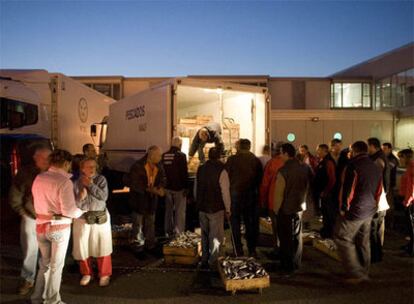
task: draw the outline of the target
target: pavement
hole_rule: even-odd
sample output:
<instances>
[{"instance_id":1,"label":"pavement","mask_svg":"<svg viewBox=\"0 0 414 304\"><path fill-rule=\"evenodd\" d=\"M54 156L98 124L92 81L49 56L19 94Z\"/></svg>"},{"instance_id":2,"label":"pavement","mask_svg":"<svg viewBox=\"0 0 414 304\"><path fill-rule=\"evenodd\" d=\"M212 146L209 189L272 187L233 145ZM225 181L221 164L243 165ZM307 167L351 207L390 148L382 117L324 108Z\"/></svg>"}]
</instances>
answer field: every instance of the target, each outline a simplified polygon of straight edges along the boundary
<instances>
[{"instance_id":1,"label":"pavement","mask_svg":"<svg viewBox=\"0 0 414 304\"><path fill-rule=\"evenodd\" d=\"M371 266L370 281L354 286L344 285L342 279L343 271L340 263L309 245L304 246L302 269L290 277L277 271L278 263L267 258L270 248L265 246L269 241L268 237L261 235L261 245L258 249L259 260L270 274L271 286L259 294L256 290L238 293L234 296L224 290L221 280L217 273L202 271L190 266L167 266L161 256L150 255L137 257L129 248L115 246L113 256L113 274L110 286L102 288L95 279L88 287L79 286L80 276L76 265L68 255L63 277L61 292L62 298L66 303L95 303L99 304L114 303L178 303L182 304L221 303L340 303L352 304L357 303L387 303L391 304L406 303L414 303L414 259L404 255L399 247L406 243L404 234L388 230L386 237L383 262ZM19 283L21 256L16 235L16 223L8 223L6 230L3 224L0 254L0 303L29 303L27 299L16 294ZM231 252L229 242L227 242L226 252ZM227 240L231 240L227 229Z\"/></svg>"}]
</instances>

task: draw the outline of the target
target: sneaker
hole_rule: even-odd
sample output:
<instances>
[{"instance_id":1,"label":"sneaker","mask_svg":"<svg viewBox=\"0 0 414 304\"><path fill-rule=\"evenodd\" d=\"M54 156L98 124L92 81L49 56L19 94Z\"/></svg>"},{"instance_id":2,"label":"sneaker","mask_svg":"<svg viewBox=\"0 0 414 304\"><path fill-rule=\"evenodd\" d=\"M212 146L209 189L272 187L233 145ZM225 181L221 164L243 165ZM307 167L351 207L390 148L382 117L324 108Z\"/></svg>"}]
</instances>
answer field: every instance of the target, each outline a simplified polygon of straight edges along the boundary
<instances>
[{"instance_id":1,"label":"sneaker","mask_svg":"<svg viewBox=\"0 0 414 304\"><path fill-rule=\"evenodd\" d=\"M87 286L90 282L92 278L90 275L85 275L81 278L80 283L80 285L83 286Z\"/></svg>"},{"instance_id":2,"label":"sneaker","mask_svg":"<svg viewBox=\"0 0 414 304\"><path fill-rule=\"evenodd\" d=\"M25 280L21 285L18 290L18 294L22 296L25 296L29 294L32 290L34 286L34 283L29 282Z\"/></svg>"},{"instance_id":3,"label":"sneaker","mask_svg":"<svg viewBox=\"0 0 414 304\"><path fill-rule=\"evenodd\" d=\"M105 287L109 285L110 281L110 276L104 276L100 278L99 285L101 287Z\"/></svg>"}]
</instances>

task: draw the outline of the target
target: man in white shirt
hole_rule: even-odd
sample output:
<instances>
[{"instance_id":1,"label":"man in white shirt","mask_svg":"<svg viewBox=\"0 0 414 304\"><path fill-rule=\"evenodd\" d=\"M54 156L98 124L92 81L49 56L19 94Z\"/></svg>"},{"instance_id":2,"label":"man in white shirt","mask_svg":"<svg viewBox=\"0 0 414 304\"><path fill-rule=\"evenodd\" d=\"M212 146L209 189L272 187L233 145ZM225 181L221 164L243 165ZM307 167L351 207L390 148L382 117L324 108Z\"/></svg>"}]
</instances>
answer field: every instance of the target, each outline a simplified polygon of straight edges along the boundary
<instances>
[{"instance_id":1,"label":"man in white shirt","mask_svg":"<svg viewBox=\"0 0 414 304\"><path fill-rule=\"evenodd\" d=\"M69 152L62 150L55 150L50 156L50 166L49 170L38 175L33 182L32 191L34 204L34 208L36 213L36 226L37 238L41 256L40 265L36 281L35 289L31 299L33 303L41 303L56 304L63 303L60 296L60 287L65 258L71 231L71 227L72 219L80 217L84 212L76 207L72 181L70 179L71 175L68 172L71 166L72 157Z\"/></svg>"}]
</instances>

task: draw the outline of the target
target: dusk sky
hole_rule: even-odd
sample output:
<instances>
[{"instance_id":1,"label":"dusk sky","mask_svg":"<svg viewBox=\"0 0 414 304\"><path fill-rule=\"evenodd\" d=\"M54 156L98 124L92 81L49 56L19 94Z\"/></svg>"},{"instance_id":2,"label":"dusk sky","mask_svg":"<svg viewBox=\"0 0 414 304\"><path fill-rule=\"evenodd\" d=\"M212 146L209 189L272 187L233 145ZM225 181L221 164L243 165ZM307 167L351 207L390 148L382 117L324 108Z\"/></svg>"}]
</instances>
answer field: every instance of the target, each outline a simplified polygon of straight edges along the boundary
<instances>
[{"instance_id":1,"label":"dusk sky","mask_svg":"<svg viewBox=\"0 0 414 304\"><path fill-rule=\"evenodd\" d=\"M326 76L390 50L414 41L414 1L250 1L159 1L155 2L119 1L0 1L0 67L26 69L40 68L70 75L176 76L214 74L247 74L279 76Z\"/></svg>"}]
</instances>

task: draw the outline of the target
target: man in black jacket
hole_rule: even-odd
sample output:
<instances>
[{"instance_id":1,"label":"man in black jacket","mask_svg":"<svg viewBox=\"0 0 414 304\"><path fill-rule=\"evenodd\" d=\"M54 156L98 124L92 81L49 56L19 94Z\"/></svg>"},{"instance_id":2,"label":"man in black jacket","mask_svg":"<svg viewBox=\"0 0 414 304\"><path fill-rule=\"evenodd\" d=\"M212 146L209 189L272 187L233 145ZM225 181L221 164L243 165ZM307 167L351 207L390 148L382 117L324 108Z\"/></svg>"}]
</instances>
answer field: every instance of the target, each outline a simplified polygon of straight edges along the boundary
<instances>
[{"instance_id":1,"label":"man in black jacket","mask_svg":"<svg viewBox=\"0 0 414 304\"><path fill-rule=\"evenodd\" d=\"M383 187L384 193L381 197L379 203L377 212L374 216L371 225L371 263L376 263L381 261L383 254L382 250L384 239L386 210L389 209L389 205L387 201L387 196L390 186L390 169L388 159L385 154L381 149L380 141L376 138L368 138L368 153L370 157L382 172Z\"/></svg>"},{"instance_id":2,"label":"man in black jacket","mask_svg":"<svg viewBox=\"0 0 414 304\"><path fill-rule=\"evenodd\" d=\"M253 256L256 255L256 246L258 234L258 201L259 189L263 173L261 162L250 150L251 144L248 139L240 139L238 152L234 155L228 158L226 165L226 169L229 175L230 183L230 188L232 204L231 209L231 221L237 254L241 256L244 254L241 239L241 219L243 218L246 230L246 237L249 255Z\"/></svg>"},{"instance_id":3,"label":"man in black jacket","mask_svg":"<svg viewBox=\"0 0 414 304\"><path fill-rule=\"evenodd\" d=\"M310 185L310 181L312 177L312 172L309 166L301 163L295 157L296 151L292 144L287 143L282 145L282 157L285 162L284 166L280 169L276 178L276 182L274 200L274 211L277 215L278 230L280 242L281 267L283 271L293 272L299 268L301 264L302 250L302 238L301 234L302 228L302 223L301 221L302 213L306 208L306 203Z\"/></svg>"},{"instance_id":4,"label":"man in black jacket","mask_svg":"<svg viewBox=\"0 0 414 304\"><path fill-rule=\"evenodd\" d=\"M341 187L340 206L340 216L335 227L334 241L338 247L338 252L348 277L345 282L352 284L357 284L368 279L368 274L370 263L370 231L372 218L377 211L379 199L382 191L382 178L381 171L369 157L367 153L368 149L366 142L358 141L353 144L351 148L352 157L344 172L344 180Z\"/></svg>"},{"instance_id":5,"label":"man in black jacket","mask_svg":"<svg viewBox=\"0 0 414 304\"><path fill-rule=\"evenodd\" d=\"M9 202L12 208L21 216L20 231L20 241L22 252L23 263L21 271L22 283L18 291L20 295L27 295L33 289L38 263L38 255L39 249L36 234L36 214L34 209L32 191L32 184L37 175L47 170L49 166L49 157L51 150L46 147L39 147L35 149L33 157L33 163L27 166L23 166L19 170L13 181L9 194Z\"/></svg>"},{"instance_id":6,"label":"man in black jacket","mask_svg":"<svg viewBox=\"0 0 414 304\"><path fill-rule=\"evenodd\" d=\"M138 245L142 247L145 243L145 247L150 250L155 248L155 216L157 208L158 198L165 195L166 176L162 165L160 162L162 157L160 148L156 146L151 146L148 150L145 156L133 164L130 170L129 177L130 194L129 203L132 210L134 242Z\"/></svg>"},{"instance_id":7,"label":"man in black jacket","mask_svg":"<svg viewBox=\"0 0 414 304\"><path fill-rule=\"evenodd\" d=\"M185 231L186 203L186 197L188 178L188 173L186 155L180 151L182 143L181 137L174 137L172 140L172 146L162 157L162 161L167 179L165 205L165 222L164 220L165 233L168 238L179 234Z\"/></svg>"},{"instance_id":8,"label":"man in black jacket","mask_svg":"<svg viewBox=\"0 0 414 304\"><path fill-rule=\"evenodd\" d=\"M324 238L332 238L338 207L335 205L334 192L336 181L336 164L329 151L328 145L324 144L319 144L317 150L317 154L320 160L320 161L315 171L315 175L313 181L313 193L315 202L317 202L321 209L322 214L323 226L321 230L321 236Z\"/></svg>"},{"instance_id":9,"label":"man in black jacket","mask_svg":"<svg viewBox=\"0 0 414 304\"><path fill-rule=\"evenodd\" d=\"M229 180L227 172L224 167L224 165L220 160L220 151L216 148L211 148L208 155L209 159L205 164L199 167L195 185L195 194L200 221L202 241L202 259L201 264L203 268L209 266L214 269L216 267L217 261L224 238L224 216L229 220L230 214L230 208L231 202L229 188Z\"/></svg>"},{"instance_id":10,"label":"man in black jacket","mask_svg":"<svg viewBox=\"0 0 414 304\"><path fill-rule=\"evenodd\" d=\"M203 149L206 143L214 143L216 147L220 154L220 155L224 155L224 144L221 137L221 128L219 124L212 122L198 130L194 138L190 147L189 153L190 161L197 151L198 155L201 165L205 162L205 157Z\"/></svg>"}]
</instances>

